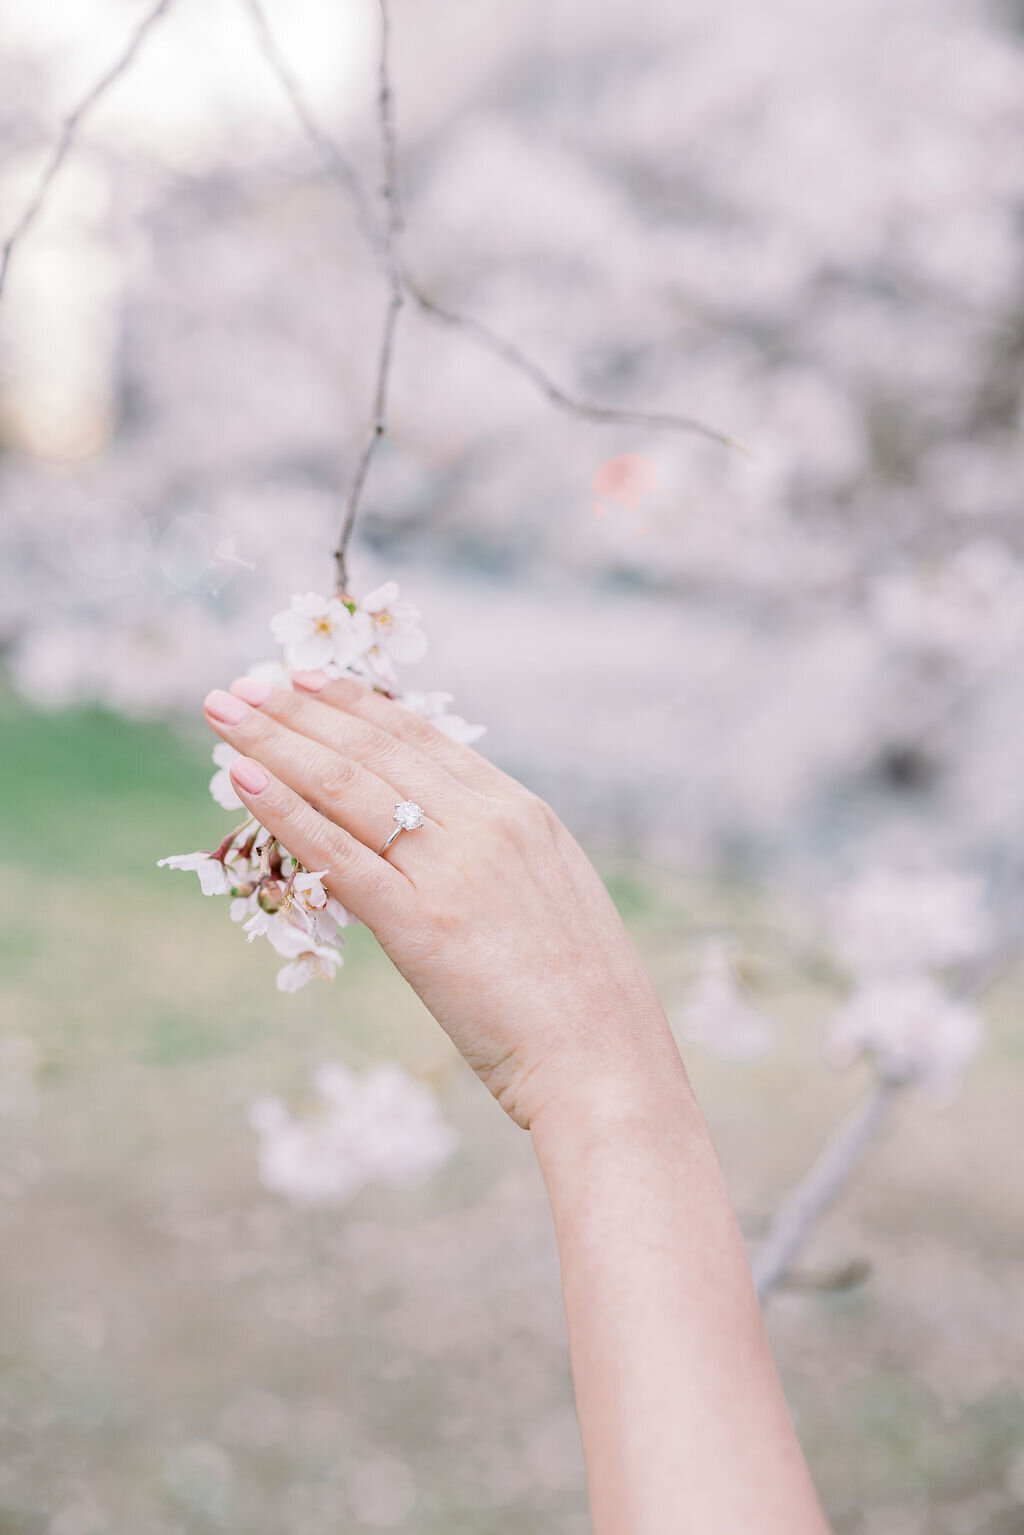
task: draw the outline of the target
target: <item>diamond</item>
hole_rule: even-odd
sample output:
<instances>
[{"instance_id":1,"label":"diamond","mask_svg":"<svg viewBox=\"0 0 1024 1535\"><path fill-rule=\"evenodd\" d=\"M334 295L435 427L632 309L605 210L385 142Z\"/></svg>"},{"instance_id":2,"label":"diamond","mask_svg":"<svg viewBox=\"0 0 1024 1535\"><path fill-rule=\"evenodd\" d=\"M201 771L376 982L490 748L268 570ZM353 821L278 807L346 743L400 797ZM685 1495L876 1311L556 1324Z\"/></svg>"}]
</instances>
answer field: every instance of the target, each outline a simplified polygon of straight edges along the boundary
<instances>
[{"instance_id":1,"label":"diamond","mask_svg":"<svg viewBox=\"0 0 1024 1535\"><path fill-rule=\"evenodd\" d=\"M423 826L425 818L422 809L414 802L409 800L396 803L394 815L394 819L402 829L407 830L417 829Z\"/></svg>"}]
</instances>

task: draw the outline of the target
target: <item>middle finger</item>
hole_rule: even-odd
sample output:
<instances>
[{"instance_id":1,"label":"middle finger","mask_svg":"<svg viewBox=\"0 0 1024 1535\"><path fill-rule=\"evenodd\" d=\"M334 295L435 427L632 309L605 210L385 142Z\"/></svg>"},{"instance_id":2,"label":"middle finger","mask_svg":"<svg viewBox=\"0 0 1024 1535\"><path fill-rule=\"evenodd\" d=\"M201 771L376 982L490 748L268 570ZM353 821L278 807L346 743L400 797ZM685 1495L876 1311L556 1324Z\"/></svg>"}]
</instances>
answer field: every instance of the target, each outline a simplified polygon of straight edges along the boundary
<instances>
[{"instance_id":1,"label":"middle finger","mask_svg":"<svg viewBox=\"0 0 1024 1535\"><path fill-rule=\"evenodd\" d=\"M448 824L458 802L467 799L467 789L445 767L373 723L341 711L309 695L287 688L277 688L254 678L240 677L232 683L230 692L292 730L361 763L396 790L400 799L429 800L432 816L441 824Z\"/></svg>"}]
</instances>

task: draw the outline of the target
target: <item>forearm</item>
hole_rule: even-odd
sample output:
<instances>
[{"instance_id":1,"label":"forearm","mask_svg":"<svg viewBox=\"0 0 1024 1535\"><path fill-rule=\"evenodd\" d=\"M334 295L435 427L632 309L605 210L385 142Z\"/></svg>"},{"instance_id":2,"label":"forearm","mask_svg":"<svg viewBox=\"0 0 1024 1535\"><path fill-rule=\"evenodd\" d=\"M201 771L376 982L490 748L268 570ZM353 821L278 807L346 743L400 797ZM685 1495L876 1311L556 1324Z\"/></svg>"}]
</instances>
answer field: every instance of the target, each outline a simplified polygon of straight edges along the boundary
<instances>
[{"instance_id":1,"label":"forearm","mask_svg":"<svg viewBox=\"0 0 1024 1535\"><path fill-rule=\"evenodd\" d=\"M530 1127L555 1217L578 1411L587 1463L595 1535L821 1535L826 1529L769 1352L731 1201L705 1125L677 1056L666 1071L662 1039L658 1067L614 1085L597 1078L555 1101Z\"/></svg>"}]
</instances>

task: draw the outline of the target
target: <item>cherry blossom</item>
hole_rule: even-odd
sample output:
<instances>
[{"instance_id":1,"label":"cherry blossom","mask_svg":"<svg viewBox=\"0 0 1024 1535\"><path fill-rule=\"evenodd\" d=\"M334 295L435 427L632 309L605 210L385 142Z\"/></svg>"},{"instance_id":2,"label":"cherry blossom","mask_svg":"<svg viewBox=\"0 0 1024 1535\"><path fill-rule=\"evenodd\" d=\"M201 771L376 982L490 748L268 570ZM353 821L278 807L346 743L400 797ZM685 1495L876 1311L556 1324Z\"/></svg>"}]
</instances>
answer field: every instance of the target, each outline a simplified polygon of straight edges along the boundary
<instances>
[{"instance_id":1,"label":"cherry blossom","mask_svg":"<svg viewBox=\"0 0 1024 1535\"><path fill-rule=\"evenodd\" d=\"M874 867L840 891L833 900L830 916L832 946L845 967L858 977L867 978L889 975L911 975L965 961L982 954L992 941L991 928L983 906L981 885L977 879L945 873L907 873Z\"/></svg>"},{"instance_id":2,"label":"cherry blossom","mask_svg":"<svg viewBox=\"0 0 1024 1535\"><path fill-rule=\"evenodd\" d=\"M342 957L337 949L329 945L312 944L297 953L295 958L277 972L276 985L278 990L290 993L297 991L314 979L332 980L338 967L343 963Z\"/></svg>"},{"instance_id":3,"label":"cherry blossom","mask_svg":"<svg viewBox=\"0 0 1024 1535\"><path fill-rule=\"evenodd\" d=\"M485 733L486 727L478 724L470 724L462 717L449 711L448 706L453 700L453 695L442 691L422 692L413 691L404 694L397 700L401 705L420 716L429 720L443 733L461 744L472 744Z\"/></svg>"},{"instance_id":4,"label":"cherry blossom","mask_svg":"<svg viewBox=\"0 0 1024 1535\"><path fill-rule=\"evenodd\" d=\"M275 615L271 621L272 634L285 648L287 662L295 670L326 670L331 675L350 666L371 644L371 625L367 615L356 614L339 598L309 593L293 597L289 608Z\"/></svg>"},{"instance_id":5,"label":"cherry blossom","mask_svg":"<svg viewBox=\"0 0 1024 1535\"><path fill-rule=\"evenodd\" d=\"M687 1038L725 1059L740 1061L757 1059L769 1052L774 1040L774 1028L770 1020L747 999L737 973L735 948L726 939L714 938L706 942L702 949L697 976L677 1011L677 1020Z\"/></svg>"},{"instance_id":6,"label":"cherry blossom","mask_svg":"<svg viewBox=\"0 0 1024 1535\"><path fill-rule=\"evenodd\" d=\"M826 1055L833 1065L847 1066L864 1054L872 1056L883 1077L920 1081L948 1093L979 1049L985 1033L980 1012L966 1000L953 996L936 972L981 956L993 946L994 936L983 904L980 880L951 873L914 874L873 867L837 894L831 909L832 942L836 954L854 979L853 992L829 1022Z\"/></svg>"},{"instance_id":7,"label":"cherry blossom","mask_svg":"<svg viewBox=\"0 0 1024 1535\"><path fill-rule=\"evenodd\" d=\"M230 894L230 921L242 925L249 943L263 937L288 962L277 972L277 989L293 993L315 979L333 979L343 962L342 930L356 920L324 884L328 870L309 871L249 816L228 835L217 850L164 858L158 865L195 871L205 894ZM420 659L426 646L416 607L400 599L398 584L390 580L361 600L306 594L293 596L290 606L271 619L271 631L283 648L283 658L249 666L247 674L289 688L293 671L315 667L382 689L456 740L477 740L484 730L448 710L453 696L445 692L403 694L398 688L393 658ZM230 780L230 766L239 753L224 742L212 750L217 771L210 780L210 794L223 809L236 810L242 806Z\"/></svg>"},{"instance_id":8,"label":"cherry blossom","mask_svg":"<svg viewBox=\"0 0 1024 1535\"><path fill-rule=\"evenodd\" d=\"M203 895L227 894L231 887L231 881L223 862L207 851L198 851L190 854L174 855L159 860L157 866L195 872L198 876Z\"/></svg>"},{"instance_id":9,"label":"cherry blossom","mask_svg":"<svg viewBox=\"0 0 1024 1535\"><path fill-rule=\"evenodd\" d=\"M962 669L987 664L1013 653L1024 641L1024 567L1008 548L994 539L973 540L933 567L919 566L879 577L870 594L870 616L896 649Z\"/></svg>"},{"instance_id":10,"label":"cherry blossom","mask_svg":"<svg viewBox=\"0 0 1024 1535\"><path fill-rule=\"evenodd\" d=\"M327 871L319 873L299 872L294 875L291 883L292 897L303 913L311 934L319 942L331 942L335 940L338 930L357 921L340 901L328 892L322 882Z\"/></svg>"},{"instance_id":11,"label":"cherry blossom","mask_svg":"<svg viewBox=\"0 0 1024 1535\"><path fill-rule=\"evenodd\" d=\"M398 1189L416 1187L434 1174L449 1159L458 1143L458 1134L444 1121L434 1093L396 1064L380 1063L359 1074L338 1063L328 1062L313 1073L314 1112L293 1116L279 1097L266 1096L251 1104L249 1119L258 1140L259 1177L266 1188L298 1202L345 1201L370 1182Z\"/></svg>"},{"instance_id":12,"label":"cherry blossom","mask_svg":"<svg viewBox=\"0 0 1024 1535\"><path fill-rule=\"evenodd\" d=\"M387 652L396 662L413 663L423 658L427 648L427 639L419 624L420 614L413 604L399 599L399 588L396 582L389 580L363 597L359 605L360 611L369 615L372 622L375 646Z\"/></svg>"},{"instance_id":13,"label":"cherry blossom","mask_svg":"<svg viewBox=\"0 0 1024 1535\"><path fill-rule=\"evenodd\" d=\"M831 1062L840 1067L849 1065L863 1053L873 1056L882 1074L898 1079L913 1078L941 1092L950 1092L979 1049L984 1037L984 1024L975 1006L950 997L932 977L921 975L872 981L859 988L831 1020L826 1053Z\"/></svg>"},{"instance_id":14,"label":"cherry blossom","mask_svg":"<svg viewBox=\"0 0 1024 1535\"><path fill-rule=\"evenodd\" d=\"M240 754L226 742L220 742L213 748L212 759L218 770L210 780L209 788L211 795L217 804L228 810L242 809L242 803L234 789L229 772L230 765Z\"/></svg>"}]
</instances>

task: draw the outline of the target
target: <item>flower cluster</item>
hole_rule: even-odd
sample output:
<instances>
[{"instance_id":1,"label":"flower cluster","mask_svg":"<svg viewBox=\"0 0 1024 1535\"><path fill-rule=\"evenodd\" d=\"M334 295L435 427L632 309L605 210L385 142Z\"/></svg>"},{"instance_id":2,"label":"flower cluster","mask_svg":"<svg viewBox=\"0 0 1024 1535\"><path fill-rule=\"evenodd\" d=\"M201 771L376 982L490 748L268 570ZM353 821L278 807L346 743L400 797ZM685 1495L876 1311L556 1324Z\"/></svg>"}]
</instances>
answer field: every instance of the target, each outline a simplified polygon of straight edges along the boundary
<instances>
[{"instance_id":1,"label":"flower cluster","mask_svg":"<svg viewBox=\"0 0 1024 1535\"><path fill-rule=\"evenodd\" d=\"M394 1063L380 1063L359 1076L339 1063L324 1063L313 1073L312 1084L315 1102L309 1113L293 1116L281 1098L266 1096L251 1104L249 1119L258 1139L258 1173L265 1188L301 1203L342 1202L371 1181L394 1188L412 1188L428 1179L450 1158L458 1143L458 1134L443 1120L433 1092Z\"/></svg>"},{"instance_id":2,"label":"flower cluster","mask_svg":"<svg viewBox=\"0 0 1024 1535\"><path fill-rule=\"evenodd\" d=\"M751 1061L764 1056L772 1049L775 1033L773 1023L747 998L739 972L737 947L722 936L705 940L700 952L697 973L675 1016L686 1037L720 1058L735 1061Z\"/></svg>"},{"instance_id":3,"label":"flower cluster","mask_svg":"<svg viewBox=\"0 0 1024 1535\"><path fill-rule=\"evenodd\" d=\"M231 895L230 919L242 924L250 942L263 936L286 962L277 974L277 988L293 993L314 978L332 979L343 961L341 930L355 919L324 885L325 871L309 871L251 816L229 833L215 850L169 856L157 865L195 872L204 895ZM484 729L450 712L451 695L443 692L399 692L395 661L410 662L421 659L427 646L415 606L400 600L398 585L389 581L358 601L347 597L323 597L312 593L293 597L290 607L272 618L271 631L283 648L282 658L250 666L249 674L288 688L295 671L321 669L331 678L350 677L393 698L396 702L430 721L451 738L467 744L479 738ZM230 764L239 753L224 742L212 750L216 771L210 781L210 794L224 810L242 808L230 778Z\"/></svg>"},{"instance_id":4,"label":"flower cluster","mask_svg":"<svg viewBox=\"0 0 1024 1535\"><path fill-rule=\"evenodd\" d=\"M846 1066L864 1054L871 1055L882 1074L896 1080L918 1079L939 1091L950 1091L981 1045L985 1029L977 1008L953 996L934 972L977 958L992 946L992 936L977 880L953 875L913 875L878 869L866 873L838 894L831 911L832 947L854 979L853 992L831 1020L827 1053L834 1065Z\"/></svg>"}]
</instances>

